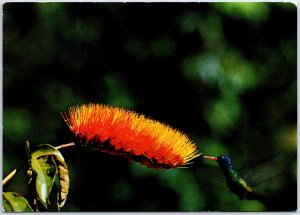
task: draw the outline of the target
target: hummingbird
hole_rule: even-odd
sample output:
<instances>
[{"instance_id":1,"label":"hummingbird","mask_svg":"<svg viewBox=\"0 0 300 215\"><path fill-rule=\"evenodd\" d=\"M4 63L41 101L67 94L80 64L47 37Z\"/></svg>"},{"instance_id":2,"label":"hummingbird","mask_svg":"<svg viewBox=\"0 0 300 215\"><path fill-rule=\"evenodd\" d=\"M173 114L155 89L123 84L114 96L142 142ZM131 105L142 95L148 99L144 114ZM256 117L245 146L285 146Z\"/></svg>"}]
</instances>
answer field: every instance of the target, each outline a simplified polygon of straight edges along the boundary
<instances>
[{"instance_id":1,"label":"hummingbird","mask_svg":"<svg viewBox=\"0 0 300 215\"><path fill-rule=\"evenodd\" d=\"M233 167L233 163L230 157L226 155L221 155L217 157L209 156L203 156L203 159L204 158L212 160L217 161L218 164L225 177L226 181L227 187L242 200L245 199L252 200L256 200L261 202L265 204L268 202L266 198L262 195L256 192L245 178L241 177L237 170Z\"/></svg>"}]
</instances>

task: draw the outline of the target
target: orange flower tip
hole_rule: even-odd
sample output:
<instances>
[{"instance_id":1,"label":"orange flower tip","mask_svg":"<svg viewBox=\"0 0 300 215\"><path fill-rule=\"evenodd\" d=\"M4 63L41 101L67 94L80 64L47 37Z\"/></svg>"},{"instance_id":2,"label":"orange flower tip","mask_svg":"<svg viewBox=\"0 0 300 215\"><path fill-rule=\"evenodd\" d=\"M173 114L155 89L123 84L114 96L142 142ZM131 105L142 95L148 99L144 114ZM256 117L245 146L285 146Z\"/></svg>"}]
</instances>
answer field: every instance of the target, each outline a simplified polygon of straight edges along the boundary
<instances>
[{"instance_id":1,"label":"orange flower tip","mask_svg":"<svg viewBox=\"0 0 300 215\"><path fill-rule=\"evenodd\" d=\"M160 169L165 169L186 166L193 159L201 155L198 151L196 145L183 133L167 125L151 119L137 113L120 108L99 104L87 104L79 107L71 107L69 110L69 115L62 113L62 117L76 137L76 143L85 147L89 147L94 150L115 155L139 162L149 167Z\"/></svg>"}]
</instances>

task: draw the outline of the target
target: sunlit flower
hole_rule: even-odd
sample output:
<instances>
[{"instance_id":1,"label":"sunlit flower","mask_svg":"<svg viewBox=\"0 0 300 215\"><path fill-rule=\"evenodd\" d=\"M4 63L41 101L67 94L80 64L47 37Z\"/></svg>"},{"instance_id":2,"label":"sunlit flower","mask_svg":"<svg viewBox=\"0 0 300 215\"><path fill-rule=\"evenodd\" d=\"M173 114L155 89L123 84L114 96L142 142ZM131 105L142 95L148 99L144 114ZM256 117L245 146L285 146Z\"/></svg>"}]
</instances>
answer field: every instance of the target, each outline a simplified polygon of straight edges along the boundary
<instances>
[{"instance_id":1,"label":"sunlit flower","mask_svg":"<svg viewBox=\"0 0 300 215\"><path fill-rule=\"evenodd\" d=\"M90 104L77 107L71 107L69 111L69 117L65 113L64 118L70 129L75 135L77 140L77 144L87 147L91 147L92 149L123 157L137 161L149 167L160 169L164 169L178 167L188 164L191 160L200 155L195 144L183 133L164 124L146 117L140 114L120 108L106 106L99 104Z\"/></svg>"}]
</instances>

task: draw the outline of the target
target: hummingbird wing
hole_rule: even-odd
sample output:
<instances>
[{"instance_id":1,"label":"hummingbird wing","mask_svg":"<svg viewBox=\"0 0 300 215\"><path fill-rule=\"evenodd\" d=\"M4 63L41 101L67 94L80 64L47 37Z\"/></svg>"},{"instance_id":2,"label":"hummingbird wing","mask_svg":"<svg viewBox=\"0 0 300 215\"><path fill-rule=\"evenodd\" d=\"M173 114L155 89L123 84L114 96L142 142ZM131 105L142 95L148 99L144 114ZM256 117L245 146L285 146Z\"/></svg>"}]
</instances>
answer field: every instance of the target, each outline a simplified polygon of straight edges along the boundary
<instances>
[{"instance_id":1,"label":"hummingbird wing","mask_svg":"<svg viewBox=\"0 0 300 215\"><path fill-rule=\"evenodd\" d=\"M241 171L240 170L240 175L246 179L252 186L257 186L259 185L267 182L273 178L280 175L281 174L291 165L292 161L293 158L289 157L289 158L286 157L282 154L274 156L273 157L254 166L255 167L245 169Z\"/></svg>"}]
</instances>

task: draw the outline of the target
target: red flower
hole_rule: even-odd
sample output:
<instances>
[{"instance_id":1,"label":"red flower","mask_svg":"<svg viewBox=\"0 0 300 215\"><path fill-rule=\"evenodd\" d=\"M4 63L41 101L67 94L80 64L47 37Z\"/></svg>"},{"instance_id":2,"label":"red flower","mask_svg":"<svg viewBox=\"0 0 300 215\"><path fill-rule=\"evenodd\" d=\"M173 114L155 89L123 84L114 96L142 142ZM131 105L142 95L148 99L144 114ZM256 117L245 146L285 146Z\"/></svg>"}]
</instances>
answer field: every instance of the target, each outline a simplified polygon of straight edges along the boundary
<instances>
[{"instance_id":1,"label":"red flower","mask_svg":"<svg viewBox=\"0 0 300 215\"><path fill-rule=\"evenodd\" d=\"M178 167L186 165L191 160L200 155L195 144L183 133L164 124L128 110L97 104L90 104L79 107L72 107L69 111L69 118L65 114L64 118L70 129L74 133L77 138L77 144L90 147L95 150L120 156L137 161L149 167L160 169Z\"/></svg>"}]
</instances>

